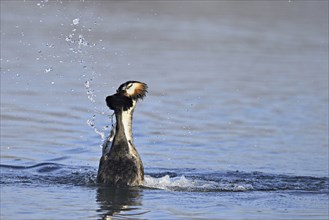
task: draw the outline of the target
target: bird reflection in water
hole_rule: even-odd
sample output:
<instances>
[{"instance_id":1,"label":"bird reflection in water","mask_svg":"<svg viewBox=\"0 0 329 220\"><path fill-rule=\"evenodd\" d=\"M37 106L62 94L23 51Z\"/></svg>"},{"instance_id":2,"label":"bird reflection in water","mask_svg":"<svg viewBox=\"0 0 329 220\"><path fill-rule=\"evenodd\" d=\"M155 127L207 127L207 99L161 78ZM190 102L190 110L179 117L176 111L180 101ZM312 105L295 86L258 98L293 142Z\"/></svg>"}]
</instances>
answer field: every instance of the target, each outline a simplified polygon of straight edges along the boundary
<instances>
[{"instance_id":1,"label":"bird reflection in water","mask_svg":"<svg viewBox=\"0 0 329 220\"><path fill-rule=\"evenodd\" d=\"M123 218L129 218L135 216L139 216L144 214L149 211L142 211L140 207L142 207L142 189L136 187L132 188L126 188L104 187L99 187L97 190L97 196L96 200L99 205L99 209L97 211L102 213L100 218L104 220L112 219L116 217Z\"/></svg>"}]
</instances>

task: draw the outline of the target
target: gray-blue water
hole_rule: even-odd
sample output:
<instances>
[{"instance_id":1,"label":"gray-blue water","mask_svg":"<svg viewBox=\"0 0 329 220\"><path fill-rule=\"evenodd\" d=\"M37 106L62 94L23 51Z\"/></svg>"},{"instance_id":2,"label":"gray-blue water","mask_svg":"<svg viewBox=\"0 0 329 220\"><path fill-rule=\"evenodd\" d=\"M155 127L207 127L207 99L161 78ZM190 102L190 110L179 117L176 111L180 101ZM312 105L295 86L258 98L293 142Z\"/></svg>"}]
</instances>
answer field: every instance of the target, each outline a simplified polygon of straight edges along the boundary
<instances>
[{"instance_id":1,"label":"gray-blue water","mask_svg":"<svg viewBox=\"0 0 329 220\"><path fill-rule=\"evenodd\" d=\"M322 1L84 1L45 1L1 1L1 219L306 219L327 219L329 214L328 139L328 1ZM109 133L111 112L105 105L104 97L114 93L118 86L128 80L139 80L149 84L149 95L136 107L133 128L135 144L144 163L146 175L145 187L129 189L114 189L96 184L95 181L103 136Z\"/></svg>"}]
</instances>

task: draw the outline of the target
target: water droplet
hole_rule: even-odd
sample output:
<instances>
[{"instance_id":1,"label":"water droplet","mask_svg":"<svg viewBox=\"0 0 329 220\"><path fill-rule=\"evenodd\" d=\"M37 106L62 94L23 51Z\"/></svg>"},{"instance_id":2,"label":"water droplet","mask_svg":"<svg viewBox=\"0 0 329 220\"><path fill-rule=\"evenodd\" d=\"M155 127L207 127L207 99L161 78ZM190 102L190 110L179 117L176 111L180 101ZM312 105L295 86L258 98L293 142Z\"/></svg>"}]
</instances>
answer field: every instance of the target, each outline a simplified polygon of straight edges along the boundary
<instances>
[{"instance_id":1,"label":"water droplet","mask_svg":"<svg viewBox=\"0 0 329 220\"><path fill-rule=\"evenodd\" d=\"M45 70L46 74L47 73L53 70L53 68L51 67L47 68Z\"/></svg>"},{"instance_id":2,"label":"water droplet","mask_svg":"<svg viewBox=\"0 0 329 220\"><path fill-rule=\"evenodd\" d=\"M55 46L52 44L46 43L46 46L50 48L54 48Z\"/></svg>"},{"instance_id":3,"label":"water droplet","mask_svg":"<svg viewBox=\"0 0 329 220\"><path fill-rule=\"evenodd\" d=\"M80 21L80 19L78 18L74 19L73 18L73 23L74 25L78 25Z\"/></svg>"},{"instance_id":4,"label":"water droplet","mask_svg":"<svg viewBox=\"0 0 329 220\"><path fill-rule=\"evenodd\" d=\"M90 82L89 81L85 81L84 85L85 85L86 88L89 88L90 86Z\"/></svg>"}]
</instances>

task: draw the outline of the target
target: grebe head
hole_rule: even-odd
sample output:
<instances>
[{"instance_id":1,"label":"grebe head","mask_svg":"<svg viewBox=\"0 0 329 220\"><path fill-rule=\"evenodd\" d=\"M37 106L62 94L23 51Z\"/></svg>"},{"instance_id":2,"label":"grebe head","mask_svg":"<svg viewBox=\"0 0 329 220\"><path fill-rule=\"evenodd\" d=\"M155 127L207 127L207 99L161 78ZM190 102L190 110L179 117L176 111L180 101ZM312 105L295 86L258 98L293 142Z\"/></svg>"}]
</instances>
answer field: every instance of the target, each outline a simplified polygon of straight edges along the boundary
<instances>
[{"instance_id":1,"label":"grebe head","mask_svg":"<svg viewBox=\"0 0 329 220\"><path fill-rule=\"evenodd\" d=\"M143 99L146 95L148 87L147 84L137 81L128 81L119 86L116 93L112 95L107 97L106 100L107 106L111 109L115 111L126 111L132 107L134 107L137 100L139 99Z\"/></svg>"}]
</instances>

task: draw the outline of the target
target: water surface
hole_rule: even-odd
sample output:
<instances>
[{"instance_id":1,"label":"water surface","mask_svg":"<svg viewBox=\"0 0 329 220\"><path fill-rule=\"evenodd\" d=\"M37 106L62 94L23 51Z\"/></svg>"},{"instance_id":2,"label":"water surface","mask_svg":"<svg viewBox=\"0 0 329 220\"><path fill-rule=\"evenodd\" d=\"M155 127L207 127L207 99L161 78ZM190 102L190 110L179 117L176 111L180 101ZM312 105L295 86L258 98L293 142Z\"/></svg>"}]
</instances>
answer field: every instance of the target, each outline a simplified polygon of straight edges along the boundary
<instances>
[{"instance_id":1,"label":"water surface","mask_svg":"<svg viewBox=\"0 0 329 220\"><path fill-rule=\"evenodd\" d=\"M328 218L328 28L328 1L279 2L261 1L159 2L105 2L1 1L1 219L100 219L112 216L117 219L320 219ZM109 133L111 111L105 106L104 97L113 93L120 84L131 79L146 82L149 86L148 97L138 104L134 117L134 130L135 144L143 160L146 173L145 188L113 189L94 183L101 150L102 137Z\"/></svg>"}]
</instances>

